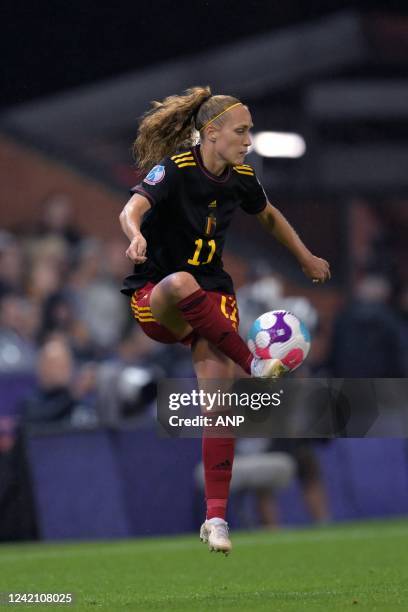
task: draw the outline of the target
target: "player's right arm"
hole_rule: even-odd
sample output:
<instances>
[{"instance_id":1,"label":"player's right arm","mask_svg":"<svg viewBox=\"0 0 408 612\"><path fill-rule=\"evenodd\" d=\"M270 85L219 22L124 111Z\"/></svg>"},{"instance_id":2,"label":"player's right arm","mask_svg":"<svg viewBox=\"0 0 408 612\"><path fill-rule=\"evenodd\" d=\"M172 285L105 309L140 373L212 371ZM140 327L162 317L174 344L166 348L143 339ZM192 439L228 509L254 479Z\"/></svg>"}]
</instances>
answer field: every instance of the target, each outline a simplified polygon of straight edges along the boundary
<instances>
[{"instance_id":1,"label":"player's right arm","mask_svg":"<svg viewBox=\"0 0 408 612\"><path fill-rule=\"evenodd\" d=\"M178 166L169 158L165 158L153 167L141 183L132 188L133 195L129 201L125 206L120 216L121 227L131 243L125 254L136 264L143 264L146 260L146 241L140 230L143 215L152 207L160 207L165 206L172 193L175 191L176 185Z\"/></svg>"},{"instance_id":2,"label":"player's right arm","mask_svg":"<svg viewBox=\"0 0 408 612\"><path fill-rule=\"evenodd\" d=\"M119 217L121 228L130 241L130 245L126 251L126 256L136 264L140 264L146 262L146 241L140 231L141 224L143 216L151 207L150 201L139 193L135 193L126 204Z\"/></svg>"}]
</instances>

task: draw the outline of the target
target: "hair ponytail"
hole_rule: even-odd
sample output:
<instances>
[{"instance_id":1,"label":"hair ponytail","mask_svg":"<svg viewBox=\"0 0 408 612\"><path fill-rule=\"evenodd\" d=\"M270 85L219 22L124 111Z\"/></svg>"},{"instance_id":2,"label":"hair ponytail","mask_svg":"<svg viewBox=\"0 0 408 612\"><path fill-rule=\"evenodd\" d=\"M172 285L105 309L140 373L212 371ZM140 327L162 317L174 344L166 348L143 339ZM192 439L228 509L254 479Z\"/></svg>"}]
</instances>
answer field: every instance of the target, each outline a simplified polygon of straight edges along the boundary
<instances>
[{"instance_id":1,"label":"hair ponytail","mask_svg":"<svg viewBox=\"0 0 408 612\"><path fill-rule=\"evenodd\" d=\"M133 151L138 167L142 170L148 170L169 154L174 153L184 146L188 147L194 145L195 119L195 114L203 103L211 97L210 87L193 87L186 90L183 95L175 95L167 97L162 102L152 101L152 107L143 116L138 131L137 137L133 145Z\"/></svg>"},{"instance_id":2,"label":"hair ponytail","mask_svg":"<svg viewBox=\"0 0 408 612\"><path fill-rule=\"evenodd\" d=\"M233 104L240 102L237 98L225 95L218 95L212 96L210 87L195 86L186 90L183 95L175 95L167 97L162 102L152 101L152 107L143 115L133 147L134 156L140 170L148 171L164 157L176 153L179 149L191 147L195 144L196 131L201 131L211 120ZM220 126L225 120L223 114L213 122Z\"/></svg>"}]
</instances>

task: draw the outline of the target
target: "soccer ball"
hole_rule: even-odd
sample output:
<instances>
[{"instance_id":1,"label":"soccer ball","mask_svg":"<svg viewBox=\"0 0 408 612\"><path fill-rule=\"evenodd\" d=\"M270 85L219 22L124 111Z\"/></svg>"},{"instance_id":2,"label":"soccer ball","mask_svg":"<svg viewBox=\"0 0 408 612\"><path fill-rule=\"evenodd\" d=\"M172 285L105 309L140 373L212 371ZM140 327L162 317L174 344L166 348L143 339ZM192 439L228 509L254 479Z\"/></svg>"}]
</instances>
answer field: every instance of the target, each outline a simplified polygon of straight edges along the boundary
<instances>
[{"instance_id":1,"label":"soccer ball","mask_svg":"<svg viewBox=\"0 0 408 612\"><path fill-rule=\"evenodd\" d=\"M249 332L248 339L248 347L255 357L263 359L270 359L275 358L280 359L287 371L293 371L303 363L310 349L310 335L308 330L304 324L293 314L285 310L274 310L263 314L254 321Z\"/></svg>"}]
</instances>

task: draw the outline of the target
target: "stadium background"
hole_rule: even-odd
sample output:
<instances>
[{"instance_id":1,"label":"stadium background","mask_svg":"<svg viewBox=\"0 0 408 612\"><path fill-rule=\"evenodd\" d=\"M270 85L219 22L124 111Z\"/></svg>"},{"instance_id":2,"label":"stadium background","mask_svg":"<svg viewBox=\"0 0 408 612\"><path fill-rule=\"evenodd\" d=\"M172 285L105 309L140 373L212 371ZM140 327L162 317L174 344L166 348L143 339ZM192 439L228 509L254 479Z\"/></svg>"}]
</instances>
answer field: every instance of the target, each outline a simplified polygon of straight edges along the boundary
<instances>
[{"instance_id":1,"label":"stadium background","mask_svg":"<svg viewBox=\"0 0 408 612\"><path fill-rule=\"evenodd\" d=\"M191 376L188 355L181 347L163 350L140 336L117 289L128 268L117 218L131 185L138 181L129 150L137 123L148 102L192 85L209 83L214 90L239 95L250 105L257 131L270 130L303 134L307 154L297 159L250 157L273 203L281 208L315 252L331 261L334 279L324 288L310 288L292 260L245 216L238 215L229 238L226 265L239 287L273 276L271 292L280 281L284 296L295 296L315 322L313 349L305 375L403 377L407 375L408 303L408 262L406 240L408 226L406 153L408 101L408 17L396 2L332 2L286 3L279 8L267 2L192 3L187 10L164 0L145 8L126 1L96 8L78 2L43 8L14 3L2 8L2 57L6 58L3 77L0 124L1 269L0 338L0 540L28 539L103 538L177 533L195 530L201 519L202 502L192 474L201 452L197 440L159 440L155 434L151 383L161 376ZM405 439L338 440L316 448L333 520L407 514L408 457ZM290 525L310 522L296 480L279 497L281 521ZM244 502L232 502L230 522L237 527L258 524L250 499L244 520L234 509ZM342 344L332 341L355 320L362 321L355 335ZM371 304L356 312L356 300Z\"/></svg>"}]
</instances>

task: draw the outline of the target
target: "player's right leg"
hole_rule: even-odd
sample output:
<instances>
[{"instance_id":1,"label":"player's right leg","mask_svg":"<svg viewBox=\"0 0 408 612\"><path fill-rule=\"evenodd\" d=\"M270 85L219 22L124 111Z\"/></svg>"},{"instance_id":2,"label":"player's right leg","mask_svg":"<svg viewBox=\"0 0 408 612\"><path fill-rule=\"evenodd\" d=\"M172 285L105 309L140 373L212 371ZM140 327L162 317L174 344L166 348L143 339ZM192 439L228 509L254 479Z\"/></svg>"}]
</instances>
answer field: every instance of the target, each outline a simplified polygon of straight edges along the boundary
<instances>
[{"instance_id":1,"label":"player's right leg","mask_svg":"<svg viewBox=\"0 0 408 612\"><path fill-rule=\"evenodd\" d=\"M154 288L151 293L150 302L151 311L160 324L170 329L180 337L183 332L188 336L189 331L194 330L198 336L203 337L216 347L226 356L234 361L247 373L257 377L273 377L280 376L283 372L283 367L280 361L275 359L265 360L254 358L243 339L239 335L231 326L229 322L214 302L198 284L194 277L189 272L176 272L162 279Z\"/></svg>"}]
</instances>

